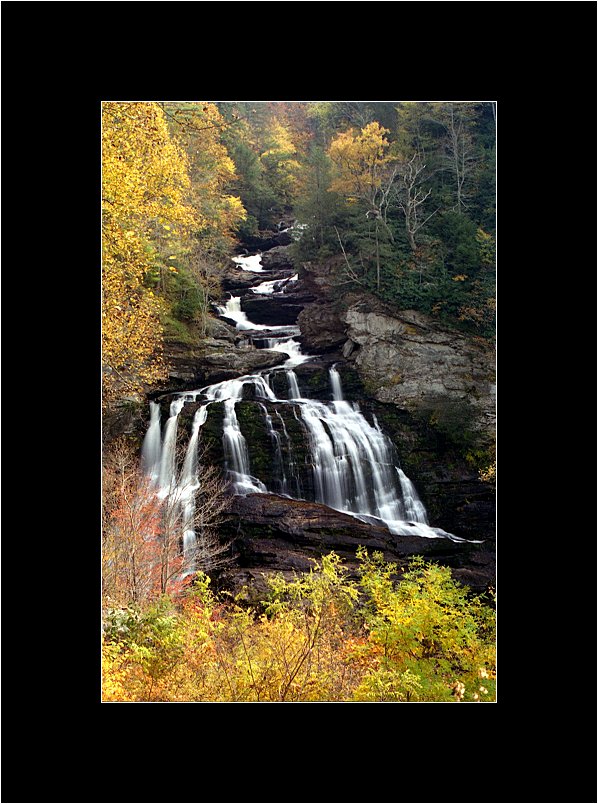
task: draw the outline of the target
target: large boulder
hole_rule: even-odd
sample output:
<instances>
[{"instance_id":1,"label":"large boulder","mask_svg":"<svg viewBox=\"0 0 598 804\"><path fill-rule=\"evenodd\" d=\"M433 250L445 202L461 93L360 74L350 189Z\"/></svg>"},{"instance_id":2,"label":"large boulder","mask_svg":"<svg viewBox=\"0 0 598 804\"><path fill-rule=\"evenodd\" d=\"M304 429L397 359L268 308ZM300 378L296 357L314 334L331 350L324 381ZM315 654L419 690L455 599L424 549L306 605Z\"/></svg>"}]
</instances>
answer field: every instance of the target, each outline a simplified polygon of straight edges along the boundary
<instances>
[{"instance_id":1,"label":"large boulder","mask_svg":"<svg viewBox=\"0 0 598 804\"><path fill-rule=\"evenodd\" d=\"M249 374L253 374L262 369L272 368L285 362L288 356L282 353L264 349L244 348L230 349L224 350L215 350L204 353L199 359L200 370L206 383L213 383Z\"/></svg>"},{"instance_id":2,"label":"large boulder","mask_svg":"<svg viewBox=\"0 0 598 804\"><path fill-rule=\"evenodd\" d=\"M223 271L220 277L220 282L222 289L225 293L231 293L235 294L239 291L247 290L255 284L260 274L249 271L244 271L232 262L231 265L226 267Z\"/></svg>"},{"instance_id":3,"label":"large boulder","mask_svg":"<svg viewBox=\"0 0 598 804\"><path fill-rule=\"evenodd\" d=\"M292 269L294 264L289 252L288 245L280 245L263 252L262 254L261 261L262 267L267 270Z\"/></svg>"},{"instance_id":4,"label":"large boulder","mask_svg":"<svg viewBox=\"0 0 598 804\"><path fill-rule=\"evenodd\" d=\"M241 308L252 322L258 324L279 326L280 325L291 325L296 323L299 314L303 308L302 304L294 303L292 294L268 295L262 295L251 293L241 298Z\"/></svg>"},{"instance_id":5,"label":"large boulder","mask_svg":"<svg viewBox=\"0 0 598 804\"><path fill-rule=\"evenodd\" d=\"M305 307L298 315L297 322L301 330L305 351L316 354L329 352L341 348L347 339L346 326L341 320L335 303L314 303Z\"/></svg>"}]
</instances>

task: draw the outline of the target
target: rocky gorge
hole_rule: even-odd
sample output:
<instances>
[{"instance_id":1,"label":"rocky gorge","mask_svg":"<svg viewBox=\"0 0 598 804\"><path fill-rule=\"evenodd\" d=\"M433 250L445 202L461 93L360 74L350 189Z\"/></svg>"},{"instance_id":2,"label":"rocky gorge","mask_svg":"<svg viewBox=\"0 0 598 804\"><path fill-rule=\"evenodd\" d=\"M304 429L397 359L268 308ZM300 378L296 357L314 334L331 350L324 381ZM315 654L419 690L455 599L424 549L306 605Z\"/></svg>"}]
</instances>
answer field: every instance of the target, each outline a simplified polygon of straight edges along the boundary
<instances>
[{"instance_id":1,"label":"rocky gorge","mask_svg":"<svg viewBox=\"0 0 598 804\"><path fill-rule=\"evenodd\" d=\"M221 527L221 538L229 547L232 563L220 574L219 582L235 590L250 580L259 583L262 572L308 570L311 560L333 549L353 568L357 546L365 546L404 566L410 555L421 555L451 567L456 578L480 593L495 584L494 492L478 473L491 454L495 421L494 359L490 347L420 312L394 309L366 292L338 292L336 257L321 263L295 262L290 234L273 232L245 246L248 253L233 261L221 280L222 296L214 306L207 336L194 345L173 341L168 344L169 379L159 387L148 389L148 399L158 406L163 427L175 417L178 439L187 444L201 407L206 407L200 435L208 460L230 474L234 460L223 432L232 429L246 456L250 487L233 485L226 521ZM430 533L389 528L382 519L369 515L358 517L318 500L318 476L314 469L313 432L306 427L306 408L313 399L313 405L351 405L373 430L392 442L394 461L415 488L426 513L420 522L430 522ZM116 431L135 433L141 446L149 424L148 404L124 404L107 424ZM333 439L335 422L324 422L322 431ZM225 393L234 393L233 415ZM345 460L340 450L334 460ZM259 254L259 262L247 262ZM349 491L357 499L359 489Z\"/></svg>"}]
</instances>

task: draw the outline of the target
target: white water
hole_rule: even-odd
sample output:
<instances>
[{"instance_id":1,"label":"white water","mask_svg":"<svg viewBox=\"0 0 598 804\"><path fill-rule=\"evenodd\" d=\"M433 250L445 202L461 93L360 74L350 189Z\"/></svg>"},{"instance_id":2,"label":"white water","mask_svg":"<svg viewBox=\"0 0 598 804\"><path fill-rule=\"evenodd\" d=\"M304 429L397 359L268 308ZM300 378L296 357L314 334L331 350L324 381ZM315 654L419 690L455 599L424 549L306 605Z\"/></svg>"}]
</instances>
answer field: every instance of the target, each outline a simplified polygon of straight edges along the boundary
<instances>
[{"instance_id":1,"label":"white water","mask_svg":"<svg viewBox=\"0 0 598 804\"><path fill-rule=\"evenodd\" d=\"M243 256L232 258L232 259L242 270L256 272L256 273L265 271L261 264L261 253L249 256Z\"/></svg>"},{"instance_id":2,"label":"white water","mask_svg":"<svg viewBox=\"0 0 598 804\"><path fill-rule=\"evenodd\" d=\"M343 401L343 397L341 383L339 374L334 365L329 371L331 381L333 401Z\"/></svg>"},{"instance_id":3,"label":"white water","mask_svg":"<svg viewBox=\"0 0 598 804\"><path fill-rule=\"evenodd\" d=\"M182 396L171 402L170 415L166 423L158 476L158 483L160 490L160 496L165 497L173 490L176 482L175 475L176 443L178 416L184 404L184 400Z\"/></svg>"},{"instance_id":4,"label":"white water","mask_svg":"<svg viewBox=\"0 0 598 804\"><path fill-rule=\"evenodd\" d=\"M256 286L250 288L251 291L257 294L264 295L276 295L284 292L284 289L289 283L298 281L298 273L286 279L280 279L263 282Z\"/></svg>"},{"instance_id":5,"label":"white water","mask_svg":"<svg viewBox=\"0 0 598 804\"><path fill-rule=\"evenodd\" d=\"M255 492L267 492L266 487L261 481L250 474L249 458L246 441L241 431L236 414L236 402L242 398L243 386L250 383L255 386L256 396L272 400L276 399L271 389L262 376L258 375L247 375L237 379L229 380L201 389L209 400L224 401L223 444L225 459L225 466L232 480L235 493L244 494Z\"/></svg>"},{"instance_id":6,"label":"white water","mask_svg":"<svg viewBox=\"0 0 598 804\"><path fill-rule=\"evenodd\" d=\"M301 394L298 385L297 375L294 371L290 370L287 373L287 380L291 399L297 400L301 399Z\"/></svg>"},{"instance_id":7,"label":"white water","mask_svg":"<svg viewBox=\"0 0 598 804\"><path fill-rule=\"evenodd\" d=\"M407 477L400 467L396 467L397 473L399 478L402 494L406 517L407 519L428 525L428 521L425 509L419 498L411 480Z\"/></svg>"},{"instance_id":8,"label":"white water","mask_svg":"<svg viewBox=\"0 0 598 804\"><path fill-rule=\"evenodd\" d=\"M256 286L249 288L254 293L262 295L266 295L275 294L275 286L280 284L282 280L272 280L263 282Z\"/></svg>"},{"instance_id":9,"label":"white water","mask_svg":"<svg viewBox=\"0 0 598 804\"><path fill-rule=\"evenodd\" d=\"M150 424L145 436L142 447L142 466L144 473L150 477L152 484L156 483L159 477L159 473L161 454L161 438L160 415L160 407L158 403L150 401Z\"/></svg>"},{"instance_id":10,"label":"white water","mask_svg":"<svg viewBox=\"0 0 598 804\"><path fill-rule=\"evenodd\" d=\"M195 503L196 492L199 488L197 452L200 427L206 422L208 403L199 408L195 414L192 426L192 431L184 461L179 484L177 500L182 509L183 517L182 527L183 531L183 554L185 558L185 567L187 572L195 571L196 567L195 556L197 549L197 538L194 527L195 513L196 508Z\"/></svg>"},{"instance_id":11,"label":"white water","mask_svg":"<svg viewBox=\"0 0 598 804\"><path fill-rule=\"evenodd\" d=\"M234 321L238 330L263 330L276 329L265 325L255 324L250 321L245 312L241 310L240 296L231 296L225 305L216 305L220 314L229 318Z\"/></svg>"},{"instance_id":12,"label":"white water","mask_svg":"<svg viewBox=\"0 0 598 804\"><path fill-rule=\"evenodd\" d=\"M287 360L282 366L283 368L296 366L313 358L312 356L303 354L299 342L292 338L284 340L280 340L267 347L272 351L280 352L289 356Z\"/></svg>"}]
</instances>

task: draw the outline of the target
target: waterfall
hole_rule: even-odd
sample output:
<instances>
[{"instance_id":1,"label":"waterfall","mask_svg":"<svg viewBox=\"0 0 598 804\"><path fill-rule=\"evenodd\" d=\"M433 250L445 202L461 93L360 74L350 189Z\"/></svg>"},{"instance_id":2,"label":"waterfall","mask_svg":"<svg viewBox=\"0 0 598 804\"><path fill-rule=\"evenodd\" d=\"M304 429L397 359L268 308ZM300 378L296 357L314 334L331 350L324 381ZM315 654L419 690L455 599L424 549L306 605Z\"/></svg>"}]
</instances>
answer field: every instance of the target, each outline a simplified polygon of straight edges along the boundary
<instances>
[{"instance_id":1,"label":"waterfall","mask_svg":"<svg viewBox=\"0 0 598 804\"><path fill-rule=\"evenodd\" d=\"M194 482L197 470L197 447L200 427L204 424L207 418L207 410L208 404L204 404L196 411L193 422L191 435L184 461L181 478L181 484L183 487Z\"/></svg>"},{"instance_id":2,"label":"waterfall","mask_svg":"<svg viewBox=\"0 0 598 804\"><path fill-rule=\"evenodd\" d=\"M247 383L253 383L256 388L256 394L264 398L275 400L275 396L261 375L248 375L237 379L229 380L202 389L208 399L216 401L223 401L224 405L223 436L223 446L225 458L225 466L233 480L233 486L235 493L242 494L267 491L265 485L250 474L249 458L246 441L241 431L236 413L236 402L242 398L243 385Z\"/></svg>"},{"instance_id":3,"label":"waterfall","mask_svg":"<svg viewBox=\"0 0 598 804\"><path fill-rule=\"evenodd\" d=\"M280 434L274 428L271 416L269 415L268 410L263 403L259 403L261 409L263 413L268 433L274 446L274 469L273 474L275 478L275 482L279 485L279 489L280 493L285 494L288 492L284 461L282 450Z\"/></svg>"},{"instance_id":4,"label":"waterfall","mask_svg":"<svg viewBox=\"0 0 598 804\"><path fill-rule=\"evenodd\" d=\"M222 315L234 321L238 330L250 330L269 329L265 326L251 323L244 312L241 309L241 297L231 295L225 305L217 305L218 312Z\"/></svg>"},{"instance_id":5,"label":"waterfall","mask_svg":"<svg viewBox=\"0 0 598 804\"><path fill-rule=\"evenodd\" d=\"M283 418L278 410L276 412L277 418L280 422L282 432L285 440L287 457L288 455L287 466L288 472L292 479L293 483L293 492L297 498L301 498L303 493L302 490L302 486L298 467L294 458L292 443Z\"/></svg>"},{"instance_id":6,"label":"waterfall","mask_svg":"<svg viewBox=\"0 0 598 804\"><path fill-rule=\"evenodd\" d=\"M182 470L176 499L182 510L183 552L187 573L196 569L195 556L197 548L197 539L194 527L195 511L195 496L199 486L197 474L197 450L200 427L206 422L208 403L199 408L195 414L192 426L192 430Z\"/></svg>"},{"instance_id":7,"label":"waterfall","mask_svg":"<svg viewBox=\"0 0 598 804\"><path fill-rule=\"evenodd\" d=\"M243 256L232 258L232 259L242 270L259 273L265 271L261 264L261 253L249 256Z\"/></svg>"},{"instance_id":8,"label":"waterfall","mask_svg":"<svg viewBox=\"0 0 598 804\"><path fill-rule=\"evenodd\" d=\"M301 398L301 396L298 385L297 376L295 372L291 370L286 371L289 388L290 398L296 400Z\"/></svg>"},{"instance_id":9,"label":"waterfall","mask_svg":"<svg viewBox=\"0 0 598 804\"><path fill-rule=\"evenodd\" d=\"M342 387L341 386L340 376L334 365L332 366L329 371L331 381L332 391L333 400L338 401L343 401Z\"/></svg>"},{"instance_id":10,"label":"waterfall","mask_svg":"<svg viewBox=\"0 0 598 804\"><path fill-rule=\"evenodd\" d=\"M159 474L161 451L160 405L156 402L150 401L150 423L143 442L142 449L142 466L144 473L150 477L153 484L157 482Z\"/></svg>"},{"instance_id":11,"label":"waterfall","mask_svg":"<svg viewBox=\"0 0 598 804\"><path fill-rule=\"evenodd\" d=\"M405 474L400 467L396 467L402 492L406 516L410 521L421 523L428 525L428 521L425 509L410 479Z\"/></svg>"},{"instance_id":12,"label":"waterfall","mask_svg":"<svg viewBox=\"0 0 598 804\"><path fill-rule=\"evenodd\" d=\"M176 441L178 416L184 404L184 400L182 396L172 402L170 408L170 416L166 422L159 472L159 485L162 497L166 496L175 485Z\"/></svg>"}]
</instances>

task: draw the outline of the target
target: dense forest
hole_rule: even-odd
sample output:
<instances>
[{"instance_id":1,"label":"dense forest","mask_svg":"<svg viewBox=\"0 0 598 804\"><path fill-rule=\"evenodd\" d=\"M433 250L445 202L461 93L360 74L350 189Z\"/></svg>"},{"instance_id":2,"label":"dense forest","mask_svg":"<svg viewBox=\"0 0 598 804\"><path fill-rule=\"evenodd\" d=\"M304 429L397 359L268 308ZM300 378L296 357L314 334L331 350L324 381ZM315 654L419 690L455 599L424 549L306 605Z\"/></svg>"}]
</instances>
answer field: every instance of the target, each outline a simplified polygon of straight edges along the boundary
<instances>
[{"instance_id":1,"label":"dense forest","mask_svg":"<svg viewBox=\"0 0 598 804\"><path fill-rule=\"evenodd\" d=\"M496 105L492 102L102 102L102 405L104 414L102 568L102 661L104 701L297 701L482 702L495 700L494 584L475 592L453 574L463 558L444 566L413 551L397 564L365 538L348 562L323 546L309 570L266 573L262 585L227 585L221 571L234 564L230 520L234 486L201 428L209 411L197 412L188 457L173 441L172 464L195 478L193 503L157 491L148 474L148 435L141 461L141 428L113 425L133 410L152 440L146 402L158 416L160 399L177 427L170 394L196 388L193 382L173 386L172 355L209 365L209 351L229 336L229 354L250 347L236 338L230 312L221 313L231 288L232 257L283 250L289 274L273 273L271 284L297 279L305 306L314 303L320 269L326 280L324 292L342 321L350 308L385 317L412 315L398 331L409 341L423 328L436 349L450 344L492 360L495 329L495 193ZM463 499L491 497L496 472L494 438L471 421L478 399L478 375L470 368L461 406L427 397L420 409L394 409L386 399L371 420L405 431L406 465L422 485L433 487L427 461L443 461L453 473L469 471ZM260 434L250 415L252 399L248 394L236 420L225 412L224 428ZM269 434L278 447L294 424L262 404ZM202 533L191 573L186 569L181 532ZM357 364L355 400L379 393ZM333 369L352 351L321 350ZM443 505L428 491L427 506L439 516ZM168 436L157 423L157 449L165 450ZM233 376L228 365L212 378L222 384ZM349 392L355 363L341 377ZM478 544L475 530L455 542ZM392 371L395 384L404 383L403 367ZM249 446L253 466L260 466L257 448ZM210 390L206 405L225 397ZM316 330L324 308L314 306ZM333 401L344 399L333 383ZM240 368L235 377L255 374Z\"/></svg>"}]
</instances>

